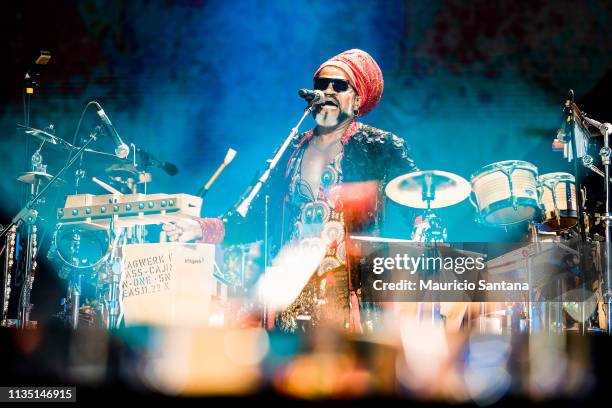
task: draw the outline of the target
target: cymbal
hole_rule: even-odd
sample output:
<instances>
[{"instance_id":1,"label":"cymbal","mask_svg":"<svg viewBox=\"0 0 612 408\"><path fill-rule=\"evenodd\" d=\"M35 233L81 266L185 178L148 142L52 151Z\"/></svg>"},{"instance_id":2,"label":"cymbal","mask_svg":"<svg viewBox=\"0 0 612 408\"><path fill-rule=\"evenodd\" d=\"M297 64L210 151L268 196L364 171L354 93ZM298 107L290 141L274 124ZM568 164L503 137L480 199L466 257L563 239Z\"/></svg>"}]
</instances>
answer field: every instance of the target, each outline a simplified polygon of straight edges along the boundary
<instances>
[{"instance_id":1,"label":"cymbal","mask_svg":"<svg viewBox=\"0 0 612 408\"><path fill-rule=\"evenodd\" d=\"M22 125L18 125L19 128L24 130L25 133L33 136L39 139L57 147L62 148L66 150L73 150L74 146L70 143L61 138L50 133L45 131L27 126Z\"/></svg>"},{"instance_id":2,"label":"cymbal","mask_svg":"<svg viewBox=\"0 0 612 408\"><path fill-rule=\"evenodd\" d=\"M23 129L25 133L33 136L37 138L42 141L44 141L57 148L68 150L77 151L79 147L73 145L67 141L48 132L38 129L22 125L18 125L18 128ZM109 157L113 159L122 160L122 159L117 158L115 154L100 151L88 148L87 148L82 152L87 153L92 153L98 155Z\"/></svg>"},{"instance_id":3,"label":"cymbal","mask_svg":"<svg viewBox=\"0 0 612 408\"><path fill-rule=\"evenodd\" d=\"M428 201L431 209L447 207L459 203L465 199L470 195L471 189L469 182L460 176L449 172L434 170L432 171L422 171L414 172L402 175L390 181L385 188L385 192L388 197L394 201L402 205L414 208L424 209L428 208ZM426 200L428 194L432 200Z\"/></svg>"},{"instance_id":4,"label":"cymbal","mask_svg":"<svg viewBox=\"0 0 612 408\"><path fill-rule=\"evenodd\" d=\"M39 182L47 182L53 178L51 174L44 172L31 171L25 172L20 174L17 178L17 180L23 183L28 184L35 184ZM64 182L60 178L57 182Z\"/></svg>"},{"instance_id":5,"label":"cymbal","mask_svg":"<svg viewBox=\"0 0 612 408\"><path fill-rule=\"evenodd\" d=\"M113 175L122 176L134 177L138 175L138 171L134 165L129 163L121 163L119 164L114 164L106 168L105 172Z\"/></svg>"}]
</instances>

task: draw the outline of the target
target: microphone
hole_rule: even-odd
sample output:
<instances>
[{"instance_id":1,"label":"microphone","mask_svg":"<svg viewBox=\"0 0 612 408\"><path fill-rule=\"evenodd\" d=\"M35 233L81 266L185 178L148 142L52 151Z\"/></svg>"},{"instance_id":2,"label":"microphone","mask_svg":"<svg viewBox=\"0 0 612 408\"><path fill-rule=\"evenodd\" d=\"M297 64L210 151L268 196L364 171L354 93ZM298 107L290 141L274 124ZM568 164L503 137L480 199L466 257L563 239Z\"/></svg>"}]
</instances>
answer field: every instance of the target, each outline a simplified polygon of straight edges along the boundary
<instances>
[{"instance_id":1,"label":"microphone","mask_svg":"<svg viewBox=\"0 0 612 408\"><path fill-rule=\"evenodd\" d=\"M130 149L128 145L124 143L120 136L112 124L112 123L101 106L97 103L97 113L102 122L107 130L108 135L110 136L115 146L115 154L118 158L123 159L127 158L130 152Z\"/></svg>"},{"instance_id":2,"label":"microphone","mask_svg":"<svg viewBox=\"0 0 612 408\"><path fill-rule=\"evenodd\" d=\"M572 129L571 129L574 124L573 118L574 110L574 92L570 89L567 97L563 107L562 123L560 128L558 130L556 139L561 143L566 144L569 142L569 137L571 133Z\"/></svg>"},{"instance_id":3,"label":"microphone","mask_svg":"<svg viewBox=\"0 0 612 408\"><path fill-rule=\"evenodd\" d=\"M174 176L178 174L178 170L177 166L171 163L161 161L157 164L159 168L160 168L170 176Z\"/></svg>"},{"instance_id":4,"label":"microphone","mask_svg":"<svg viewBox=\"0 0 612 408\"><path fill-rule=\"evenodd\" d=\"M323 100L325 96L323 92L324 91L318 90L300 89L297 94L311 104L319 104Z\"/></svg>"},{"instance_id":5,"label":"microphone","mask_svg":"<svg viewBox=\"0 0 612 408\"><path fill-rule=\"evenodd\" d=\"M170 176L175 176L179 171L175 164L159 160L152 154L140 148L137 148L136 151L140 154L143 161L145 167L152 166L157 167L164 171L164 172Z\"/></svg>"},{"instance_id":6,"label":"microphone","mask_svg":"<svg viewBox=\"0 0 612 408\"><path fill-rule=\"evenodd\" d=\"M202 198L206 195L209 189L217 178L227 165L229 165L236 155L237 153L235 150L230 148L227 152L225 157L223 161L208 181L200 190L197 195Z\"/></svg>"}]
</instances>

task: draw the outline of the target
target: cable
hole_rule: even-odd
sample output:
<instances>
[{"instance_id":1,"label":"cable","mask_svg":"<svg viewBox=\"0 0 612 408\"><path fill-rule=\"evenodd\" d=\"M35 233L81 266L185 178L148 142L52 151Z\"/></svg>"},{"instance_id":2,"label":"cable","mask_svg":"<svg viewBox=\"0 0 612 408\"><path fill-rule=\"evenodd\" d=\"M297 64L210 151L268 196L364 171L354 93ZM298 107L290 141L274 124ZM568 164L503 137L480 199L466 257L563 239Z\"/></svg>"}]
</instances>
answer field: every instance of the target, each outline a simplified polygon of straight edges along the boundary
<instances>
[{"instance_id":1,"label":"cable","mask_svg":"<svg viewBox=\"0 0 612 408\"><path fill-rule=\"evenodd\" d=\"M82 112L78 121L77 126L74 133L72 143L73 146L76 146L77 139L80 128L85 115L85 114L91 105L95 105L101 109L101 108L100 104L96 101L93 100L88 102ZM73 151L71 151L68 158L68 162L71 158L73 153Z\"/></svg>"}]
</instances>

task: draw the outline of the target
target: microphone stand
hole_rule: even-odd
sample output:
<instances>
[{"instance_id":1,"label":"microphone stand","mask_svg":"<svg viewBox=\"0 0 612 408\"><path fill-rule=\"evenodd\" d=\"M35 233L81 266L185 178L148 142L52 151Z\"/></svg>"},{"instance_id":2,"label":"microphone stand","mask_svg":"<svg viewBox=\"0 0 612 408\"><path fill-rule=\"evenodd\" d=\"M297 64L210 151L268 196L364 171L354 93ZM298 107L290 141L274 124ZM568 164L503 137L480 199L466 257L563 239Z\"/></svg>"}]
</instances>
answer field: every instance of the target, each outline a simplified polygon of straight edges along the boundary
<instances>
[{"instance_id":1,"label":"microphone stand","mask_svg":"<svg viewBox=\"0 0 612 408\"><path fill-rule=\"evenodd\" d=\"M267 181L288 148L291 142L295 140L298 134L300 126L307 116L311 114L319 100L314 98L304 111L304 113L296 125L291 130L289 134L268 162L268 167L257 180L255 184L250 186L240 199L234 210L244 218L245 218L253 201ZM265 199L264 218L264 270L261 279L265 279L265 271L269 264L269 225L268 218L269 196L267 193ZM264 301L263 308L263 327L267 329L268 323L268 307Z\"/></svg>"},{"instance_id":2,"label":"microphone stand","mask_svg":"<svg viewBox=\"0 0 612 408\"><path fill-rule=\"evenodd\" d=\"M4 227L0 233L1 240L13 227L25 222L29 227L33 226L36 222L38 214L36 208L40 201L45 195L50 188L79 157L84 150L96 139L101 127L96 127L87 140L84 145L80 147L76 153L66 164L35 196L30 199L11 221L8 225ZM23 282L18 311L19 329L26 329L29 318L29 306L30 292L32 283L31 270L31 264L34 259L29 259L26 263Z\"/></svg>"},{"instance_id":3,"label":"microphone stand","mask_svg":"<svg viewBox=\"0 0 612 408\"><path fill-rule=\"evenodd\" d=\"M585 155L582 159L583 163L584 166L596 174L604 178L605 178L605 173L603 172L593 164L593 157L589 155ZM608 180L612 183L612 177Z\"/></svg>"},{"instance_id":4,"label":"microphone stand","mask_svg":"<svg viewBox=\"0 0 612 408\"><path fill-rule=\"evenodd\" d=\"M235 211L243 217L246 217L252 202L266 182L267 182L271 173L283 156L290 144L297 137L299 127L305 119L313 110L315 105L311 102L298 122L295 127L292 128L289 134L281 145L274 154L273 158L268 161L269 163L268 167L262 174L254 185L249 186L239 203L235 208Z\"/></svg>"},{"instance_id":5,"label":"microphone stand","mask_svg":"<svg viewBox=\"0 0 612 408\"><path fill-rule=\"evenodd\" d=\"M609 123L600 123L583 115L582 119L588 123L598 128L603 137L603 146L599 152L604 168L604 180L605 202L604 214L601 218L604 224L605 230L605 245L604 272L605 276L604 285L604 301L606 304L608 330L608 334L612 335L612 257L612 190L610 187L611 163L612 149L610 148L609 137L612 132L612 125Z\"/></svg>"}]
</instances>

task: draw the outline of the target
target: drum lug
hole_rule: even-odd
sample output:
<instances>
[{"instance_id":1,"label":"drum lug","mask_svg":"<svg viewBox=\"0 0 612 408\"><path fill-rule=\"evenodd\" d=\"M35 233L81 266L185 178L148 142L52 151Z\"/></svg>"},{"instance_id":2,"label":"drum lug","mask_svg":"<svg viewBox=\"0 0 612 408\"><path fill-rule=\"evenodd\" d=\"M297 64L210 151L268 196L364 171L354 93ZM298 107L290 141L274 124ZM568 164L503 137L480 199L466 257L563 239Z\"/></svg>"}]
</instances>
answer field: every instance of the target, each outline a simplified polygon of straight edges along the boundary
<instances>
[{"instance_id":1,"label":"drum lug","mask_svg":"<svg viewBox=\"0 0 612 408\"><path fill-rule=\"evenodd\" d=\"M513 195L512 198L512 206L514 210L517 210L518 208L518 201L517 197Z\"/></svg>"},{"instance_id":2,"label":"drum lug","mask_svg":"<svg viewBox=\"0 0 612 408\"><path fill-rule=\"evenodd\" d=\"M469 201L476 210L478 210L478 206L475 200L476 200L476 198L475 194L472 189L470 192L470 194L468 197Z\"/></svg>"}]
</instances>

